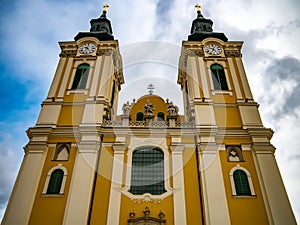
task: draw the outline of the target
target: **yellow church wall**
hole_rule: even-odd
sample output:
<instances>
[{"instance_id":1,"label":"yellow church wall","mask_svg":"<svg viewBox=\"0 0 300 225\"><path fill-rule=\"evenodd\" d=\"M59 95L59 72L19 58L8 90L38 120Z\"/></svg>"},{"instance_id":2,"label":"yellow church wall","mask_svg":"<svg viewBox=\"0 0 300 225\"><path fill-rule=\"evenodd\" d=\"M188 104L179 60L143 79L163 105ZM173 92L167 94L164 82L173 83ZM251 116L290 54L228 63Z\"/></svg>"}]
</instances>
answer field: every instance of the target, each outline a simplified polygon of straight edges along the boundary
<instances>
[{"instance_id":1,"label":"yellow church wall","mask_svg":"<svg viewBox=\"0 0 300 225\"><path fill-rule=\"evenodd\" d=\"M226 145L241 145L241 143L244 144L251 144L252 142L251 137L250 139L250 135L248 138L218 138L216 139L216 143L221 144L226 143Z\"/></svg>"},{"instance_id":2,"label":"yellow church wall","mask_svg":"<svg viewBox=\"0 0 300 225\"><path fill-rule=\"evenodd\" d=\"M189 148L185 149L183 154L184 168L185 195L186 201L185 200L186 205L187 223L189 225L202 225L201 221L202 221L201 217L202 217L201 207L200 204L202 204L200 200L199 190L198 177L197 170L198 172L196 157L195 149L193 148Z\"/></svg>"},{"instance_id":3,"label":"yellow church wall","mask_svg":"<svg viewBox=\"0 0 300 225\"><path fill-rule=\"evenodd\" d=\"M80 93L70 93L69 95L65 95L64 98L64 102L69 103L81 102L85 102L88 96L89 95L87 95Z\"/></svg>"},{"instance_id":4,"label":"yellow church wall","mask_svg":"<svg viewBox=\"0 0 300 225\"><path fill-rule=\"evenodd\" d=\"M236 98L234 93L234 91L232 95L226 94L219 94L211 95L211 98L214 103L222 103L235 104L236 102Z\"/></svg>"},{"instance_id":5,"label":"yellow church wall","mask_svg":"<svg viewBox=\"0 0 300 225\"><path fill-rule=\"evenodd\" d=\"M94 197L92 209L91 220L90 225L106 224L109 201L111 184L111 179L113 159L113 155L112 148L110 147L102 147L98 172L97 177L97 182L96 184Z\"/></svg>"},{"instance_id":6,"label":"yellow church wall","mask_svg":"<svg viewBox=\"0 0 300 225\"><path fill-rule=\"evenodd\" d=\"M139 204L134 202L134 200L132 200L126 196L122 194L121 201L121 207L120 214L119 225L128 225L129 214L131 210L135 210L134 211L136 215L135 218L143 217L145 216L143 212L145 210L146 206L148 206L150 210L150 217L159 218L158 216L161 210L165 215L164 219L168 222L166 223L171 225L174 224L173 205L173 197L172 195L164 199L160 202L159 203L145 202Z\"/></svg>"},{"instance_id":7,"label":"yellow church wall","mask_svg":"<svg viewBox=\"0 0 300 225\"><path fill-rule=\"evenodd\" d=\"M63 105L62 108L57 125L60 126L78 126L81 122L81 121L83 114L84 109L84 105Z\"/></svg>"},{"instance_id":8,"label":"yellow church wall","mask_svg":"<svg viewBox=\"0 0 300 225\"><path fill-rule=\"evenodd\" d=\"M227 201L228 203L228 208L232 225L241 225L239 224L248 225L258 224L261 225L269 225L268 220L263 199L259 184L254 162L253 159L252 152L248 151L244 151L243 154L245 162L228 162L227 160L226 151L219 151L220 156L222 168ZM238 164L245 168L250 172L256 196L251 197L236 197L232 196L232 192L230 180L229 175L231 169Z\"/></svg>"},{"instance_id":9,"label":"yellow church wall","mask_svg":"<svg viewBox=\"0 0 300 225\"><path fill-rule=\"evenodd\" d=\"M214 109L216 120L217 125L218 127L235 128L241 128L242 124L239 111L237 107L231 107L219 106L215 106Z\"/></svg>"},{"instance_id":10,"label":"yellow church wall","mask_svg":"<svg viewBox=\"0 0 300 225\"><path fill-rule=\"evenodd\" d=\"M41 220L43 225L55 225L62 224L63 219L71 180L76 153L77 149L75 148L71 148L69 157L69 161L51 161L54 154L55 147L51 147L48 152L43 169L40 181L33 206L29 222L28 225L34 225L41 224ZM64 190L64 195L43 195L42 193L45 183L48 171L52 168L58 165L59 163L66 168L68 173Z\"/></svg>"}]
</instances>

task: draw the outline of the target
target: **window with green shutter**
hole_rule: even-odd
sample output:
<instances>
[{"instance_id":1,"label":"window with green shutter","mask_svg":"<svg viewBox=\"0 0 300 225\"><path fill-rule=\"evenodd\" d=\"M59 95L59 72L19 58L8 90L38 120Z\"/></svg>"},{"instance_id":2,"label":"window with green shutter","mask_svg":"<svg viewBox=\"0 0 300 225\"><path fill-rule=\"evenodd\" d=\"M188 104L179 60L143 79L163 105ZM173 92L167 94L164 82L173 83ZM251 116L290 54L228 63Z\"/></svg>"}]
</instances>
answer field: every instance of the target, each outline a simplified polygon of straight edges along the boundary
<instances>
[{"instance_id":1,"label":"window with green shutter","mask_svg":"<svg viewBox=\"0 0 300 225\"><path fill-rule=\"evenodd\" d=\"M136 115L136 121L143 121L144 119L144 114L142 112L138 112Z\"/></svg>"},{"instance_id":2,"label":"window with green shutter","mask_svg":"<svg viewBox=\"0 0 300 225\"><path fill-rule=\"evenodd\" d=\"M235 188L236 190L236 195L238 195L251 196L251 192L250 188L247 174L242 170L235 170L233 174Z\"/></svg>"},{"instance_id":3,"label":"window with green shutter","mask_svg":"<svg viewBox=\"0 0 300 225\"><path fill-rule=\"evenodd\" d=\"M222 66L218 64L214 64L209 68L211 69L212 77L213 82L214 90L228 90L228 86L227 84L225 72L223 66Z\"/></svg>"},{"instance_id":4,"label":"window with green shutter","mask_svg":"<svg viewBox=\"0 0 300 225\"><path fill-rule=\"evenodd\" d=\"M63 170L59 169L57 169L53 171L50 177L50 179L47 190L47 194L59 194L60 192L61 187L64 175L64 174Z\"/></svg>"},{"instance_id":5,"label":"window with green shutter","mask_svg":"<svg viewBox=\"0 0 300 225\"><path fill-rule=\"evenodd\" d=\"M159 112L157 115L158 119L160 120L164 120L165 118L164 113L163 112Z\"/></svg>"},{"instance_id":6,"label":"window with green shutter","mask_svg":"<svg viewBox=\"0 0 300 225\"><path fill-rule=\"evenodd\" d=\"M90 68L91 67L87 64L82 64L77 67L75 75L72 86L72 89L85 89L86 87L87 82Z\"/></svg>"},{"instance_id":7,"label":"window with green shutter","mask_svg":"<svg viewBox=\"0 0 300 225\"><path fill-rule=\"evenodd\" d=\"M143 147L133 152L132 161L131 182L131 186L129 191L133 194L137 195L141 195L147 193L154 195L158 195L162 194L166 192L164 184L164 155L162 151L158 148L147 147Z\"/></svg>"}]
</instances>

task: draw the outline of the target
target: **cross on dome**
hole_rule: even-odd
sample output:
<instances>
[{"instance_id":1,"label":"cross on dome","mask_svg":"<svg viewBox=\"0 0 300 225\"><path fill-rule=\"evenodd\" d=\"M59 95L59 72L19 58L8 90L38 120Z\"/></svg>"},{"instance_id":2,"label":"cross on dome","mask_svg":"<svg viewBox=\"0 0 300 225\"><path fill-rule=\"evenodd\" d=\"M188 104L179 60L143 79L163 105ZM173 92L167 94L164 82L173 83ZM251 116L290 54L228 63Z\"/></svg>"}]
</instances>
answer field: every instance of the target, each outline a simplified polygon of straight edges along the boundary
<instances>
[{"instance_id":1,"label":"cross on dome","mask_svg":"<svg viewBox=\"0 0 300 225\"><path fill-rule=\"evenodd\" d=\"M195 7L195 8L198 10L196 11L201 13L201 5L200 4L196 4Z\"/></svg>"},{"instance_id":2,"label":"cross on dome","mask_svg":"<svg viewBox=\"0 0 300 225\"><path fill-rule=\"evenodd\" d=\"M103 12L107 12L109 7L109 5L108 4L104 4L103 7Z\"/></svg>"},{"instance_id":3,"label":"cross on dome","mask_svg":"<svg viewBox=\"0 0 300 225\"><path fill-rule=\"evenodd\" d=\"M154 91L153 91L155 88L153 84L151 83L150 83L147 88L149 91L148 91L150 95L152 95Z\"/></svg>"}]
</instances>

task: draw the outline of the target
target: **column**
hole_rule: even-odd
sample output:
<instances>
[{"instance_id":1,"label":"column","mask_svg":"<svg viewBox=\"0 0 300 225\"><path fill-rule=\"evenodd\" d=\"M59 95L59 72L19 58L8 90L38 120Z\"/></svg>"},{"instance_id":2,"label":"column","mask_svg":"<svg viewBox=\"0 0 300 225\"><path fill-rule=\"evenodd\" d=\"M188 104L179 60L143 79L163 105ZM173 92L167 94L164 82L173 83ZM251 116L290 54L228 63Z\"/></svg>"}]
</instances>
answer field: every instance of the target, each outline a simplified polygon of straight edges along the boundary
<instances>
[{"instance_id":1,"label":"column","mask_svg":"<svg viewBox=\"0 0 300 225\"><path fill-rule=\"evenodd\" d=\"M114 155L113 164L112 174L111 185L109 202L109 206L107 220L107 225L119 225L119 220L121 201L121 194L120 190L122 187L122 182L124 163L124 152L126 149L126 144L124 143L114 143L113 146Z\"/></svg>"},{"instance_id":2,"label":"column","mask_svg":"<svg viewBox=\"0 0 300 225\"><path fill-rule=\"evenodd\" d=\"M295 225L297 224L285 189L274 155L275 150L273 146L269 145L255 145L255 143L253 147L254 153L254 157L259 179L262 192L265 203L266 209L269 219L269 223L272 225L279 225L284 224Z\"/></svg>"},{"instance_id":3,"label":"column","mask_svg":"<svg viewBox=\"0 0 300 225\"><path fill-rule=\"evenodd\" d=\"M63 223L65 225L83 224L87 224L88 215L90 206L91 195L92 190L97 158L97 152L99 155L99 140L100 138L96 132L87 133L89 134L82 134L81 142L78 145L78 149L76 159L74 166L73 173L69 191Z\"/></svg>"},{"instance_id":4,"label":"column","mask_svg":"<svg viewBox=\"0 0 300 225\"><path fill-rule=\"evenodd\" d=\"M46 142L43 144L38 144L30 143L25 149L26 154L24 158L17 178L4 216L1 225L22 224L28 224L30 216L37 190L40 179L41 174L47 153L48 148Z\"/></svg>"},{"instance_id":5,"label":"column","mask_svg":"<svg viewBox=\"0 0 300 225\"><path fill-rule=\"evenodd\" d=\"M220 225L218 224L226 225L230 225L230 218L227 203L225 188L223 180L223 175L218 150L218 146L214 143L204 143L200 145L200 172L201 176L203 193L205 212L205 218L206 224L215 225ZM207 137L206 139L211 139L211 137Z\"/></svg>"},{"instance_id":6,"label":"column","mask_svg":"<svg viewBox=\"0 0 300 225\"><path fill-rule=\"evenodd\" d=\"M185 193L184 186L184 181L183 162L183 158L182 153L183 155L184 146L180 144L174 144L173 142L171 146L170 144L170 148L172 152L172 167L173 185L174 193L173 191L174 207L174 225L187 225L186 216Z\"/></svg>"}]
</instances>

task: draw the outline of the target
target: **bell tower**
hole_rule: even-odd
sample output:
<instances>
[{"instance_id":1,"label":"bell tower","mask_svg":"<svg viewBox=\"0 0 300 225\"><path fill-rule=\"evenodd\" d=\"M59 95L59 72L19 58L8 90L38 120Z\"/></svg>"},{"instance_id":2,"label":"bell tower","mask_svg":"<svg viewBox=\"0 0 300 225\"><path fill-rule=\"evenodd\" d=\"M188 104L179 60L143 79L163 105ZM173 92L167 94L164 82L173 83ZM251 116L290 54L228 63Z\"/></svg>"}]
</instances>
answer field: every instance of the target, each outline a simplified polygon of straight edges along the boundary
<instances>
[{"instance_id":1,"label":"bell tower","mask_svg":"<svg viewBox=\"0 0 300 225\"><path fill-rule=\"evenodd\" d=\"M185 116L186 120L194 121L196 132L195 140L198 150L203 211L205 224L296 224L294 216L274 157L275 149L270 142L273 131L263 126L258 109L258 104L253 98L243 65L241 52L243 41L229 41L225 34L214 32L212 27L213 22L202 15L200 6L196 4L197 12L197 17L192 23L191 33L188 37L188 41L183 41L179 65L178 84L180 84L183 92Z\"/></svg>"},{"instance_id":2,"label":"bell tower","mask_svg":"<svg viewBox=\"0 0 300 225\"><path fill-rule=\"evenodd\" d=\"M91 20L90 32L80 32L75 36L74 41L59 42L61 50L59 61L50 89L46 98L43 102L39 117L35 126L28 129L27 133L30 140L25 149L25 156L5 214L1 224L87 224L90 201L93 190L93 183L101 138L97 131L97 126L107 119L116 118L118 93L124 81L122 70L122 62L118 47L118 41L114 39L110 21L106 18L108 5L105 5L102 14L99 18Z\"/></svg>"}]
</instances>

